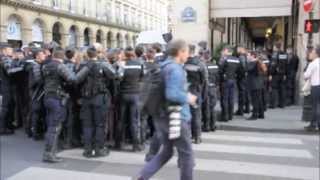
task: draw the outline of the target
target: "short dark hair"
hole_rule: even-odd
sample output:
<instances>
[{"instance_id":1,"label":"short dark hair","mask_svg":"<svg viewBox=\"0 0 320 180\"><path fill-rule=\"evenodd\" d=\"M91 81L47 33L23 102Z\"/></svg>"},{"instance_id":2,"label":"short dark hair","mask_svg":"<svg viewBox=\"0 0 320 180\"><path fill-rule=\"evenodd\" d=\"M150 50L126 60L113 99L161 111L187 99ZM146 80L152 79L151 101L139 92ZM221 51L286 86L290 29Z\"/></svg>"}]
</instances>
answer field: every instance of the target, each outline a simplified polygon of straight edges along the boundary
<instances>
[{"instance_id":1,"label":"short dark hair","mask_svg":"<svg viewBox=\"0 0 320 180\"><path fill-rule=\"evenodd\" d=\"M54 49L52 55L53 58L62 59L64 59L64 54L65 54L63 49L60 47L58 47Z\"/></svg>"},{"instance_id":2,"label":"short dark hair","mask_svg":"<svg viewBox=\"0 0 320 180\"><path fill-rule=\"evenodd\" d=\"M67 49L65 53L65 55L68 59L72 59L74 57L75 53L76 52L72 49Z\"/></svg>"},{"instance_id":3,"label":"short dark hair","mask_svg":"<svg viewBox=\"0 0 320 180\"><path fill-rule=\"evenodd\" d=\"M137 46L135 49L135 53L137 57L141 57L144 53L144 49L143 46Z\"/></svg>"},{"instance_id":4,"label":"short dark hair","mask_svg":"<svg viewBox=\"0 0 320 180\"><path fill-rule=\"evenodd\" d=\"M315 51L319 58L320 56L320 44L318 44L317 46L316 44Z\"/></svg>"},{"instance_id":5,"label":"short dark hair","mask_svg":"<svg viewBox=\"0 0 320 180\"><path fill-rule=\"evenodd\" d=\"M97 57L97 52L95 48L93 47L89 47L87 50L87 54L89 58L93 58Z\"/></svg>"},{"instance_id":6,"label":"short dark hair","mask_svg":"<svg viewBox=\"0 0 320 180\"><path fill-rule=\"evenodd\" d=\"M174 56L173 57L177 56L179 51L182 50L187 49L188 47L188 45L186 41L182 40L176 40L172 41L172 42L168 44L167 54L170 56Z\"/></svg>"},{"instance_id":7,"label":"short dark hair","mask_svg":"<svg viewBox=\"0 0 320 180\"><path fill-rule=\"evenodd\" d=\"M38 53L39 55L42 51L44 54L44 50L39 48L34 48L31 50L34 58L36 58L37 55L38 57Z\"/></svg>"},{"instance_id":8,"label":"short dark hair","mask_svg":"<svg viewBox=\"0 0 320 180\"><path fill-rule=\"evenodd\" d=\"M234 52L234 47L233 47L230 45L226 45L223 49L223 51L226 50L231 54Z\"/></svg>"},{"instance_id":9,"label":"short dark hair","mask_svg":"<svg viewBox=\"0 0 320 180\"><path fill-rule=\"evenodd\" d=\"M125 56L127 59L131 59L135 57L135 53L133 48L131 47L127 47L126 49L125 47L124 54L125 52Z\"/></svg>"},{"instance_id":10,"label":"short dark hair","mask_svg":"<svg viewBox=\"0 0 320 180\"><path fill-rule=\"evenodd\" d=\"M161 53L162 51L162 47L160 43L154 43L153 45L152 43L152 47L156 52L157 53Z\"/></svg>"}]
</instances>

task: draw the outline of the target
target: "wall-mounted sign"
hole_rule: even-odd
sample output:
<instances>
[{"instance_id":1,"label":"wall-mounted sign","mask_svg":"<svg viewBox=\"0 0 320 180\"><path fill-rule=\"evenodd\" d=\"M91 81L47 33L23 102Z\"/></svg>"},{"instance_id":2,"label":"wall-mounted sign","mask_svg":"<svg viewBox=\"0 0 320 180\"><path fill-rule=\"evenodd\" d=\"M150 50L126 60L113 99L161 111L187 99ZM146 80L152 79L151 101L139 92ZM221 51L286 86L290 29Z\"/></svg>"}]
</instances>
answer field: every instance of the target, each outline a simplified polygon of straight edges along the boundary
<instances>
[{"instance_id":1,"label":"wall-mounted sign","mask_svg":"<svg viewBox=\"0 0 320 180\"><path fill-rule=\"evenodd\" d=\"M21 37L21 25L15 18L8 20L7 33L7 39L10 40L19 40L23 39Z\"/></svg>"},{"instance_id":2,"label":"wall-mounted sign","mask_svg":"<svg viewBox=\"0 0 320 180\"><path fill-rule=\"evenodd\" d=\"M186 7L183 11L182 13L182 17L181 18L183 22L193 22L197 21L197 12L191 7Z\"/></svg>"}]
</instances>

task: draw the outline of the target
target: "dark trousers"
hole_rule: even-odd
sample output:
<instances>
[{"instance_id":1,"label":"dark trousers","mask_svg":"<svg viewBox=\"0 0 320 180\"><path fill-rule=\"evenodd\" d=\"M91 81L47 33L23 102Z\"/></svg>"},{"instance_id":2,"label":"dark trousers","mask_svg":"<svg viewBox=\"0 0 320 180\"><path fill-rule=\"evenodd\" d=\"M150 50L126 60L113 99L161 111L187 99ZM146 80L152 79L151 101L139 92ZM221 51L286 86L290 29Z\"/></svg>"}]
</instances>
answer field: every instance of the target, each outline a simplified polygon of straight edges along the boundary
<instances>
[{"instance_id":1,"label":"dark trousers","mask_svg":"<svg viewBox=\"0 0 320 180\"><path fill-rule=\"evenodd\" d=\"M221 98L222 116L223 120L231 120L233 119L234 101L235 80L228 80L222 83L222 90L221 94L222 98Z\"/></svg>"},{"instance_id":2,"label":"dark trousers","mask_svg":"<svg viewBox=\"0 0 320 180\"><path fill-rule=\"evenodd\" d=\"M253 117L263 116L264 115L264 111L262 99L262 90L251 90L251 95L253 110Z\"/></svg>"},{"instance_id":3,"label":"dark trousers","mask_svg":"<svg viewBox=\"0 0 320 180\"><path fill-rule=\"evenodd\" d=\"M139 94L123 94L121 95L120 116L120 122L117 123L117 129L116 140L118 145L122 142L124 134L125 128L125 124L127 124L127 120L129 120L131 134L132 140L133 138L133 143L137 144L140 143L140 126L141 128L140 113L139 102L140 98Z\"/></svg>"},{"instance_id":4,"label":"dark trousers","mask_svg":"<svg viewBox=\"0 0 320 180\"><path fill-rule=\"evenodd\" d=\"M311 90L312 104L312 118L311 125L312 127L316 127L320 128L320 86L312 86Z\"/></svg>"},{"instance_id":5,"label":"dark trousers","mask_svg":"<svg viewBox=\"0 0 320 180\"><path fill-rule=\"evenodd\" d=\"M215 128L216 120L216 113L215 109L217 102L217 97L215 96L209 96L209 122L208 124L211 129Z\"/></svg>"},{"instance_id":6,"label":"dark trousers","mask_svg":"<svg viewBox=\"0 0 320 180\"><path fill-rule=\"evenodd\" d=\"M191 121L192 137L195 138L201 137L201 131L202 133L201 127L202 121L200 120L202 120L201 116L202 112L201 105L200 105L197 107L196 108L191 106L190 108L192 117Z\"/></svg>"},{"instance_id":7,"label":"dark trousers","mask_svg":"<svg viewBox=\"0 0 320 180\"><path fill-rule=\"evenodd\" d=\"M269 92L268 87L266 84L262 90L262 102L264 111L266 111L268 107L269 101Z\"/></svg>"},{"instance_id":8,"label":"dark trousers","mask_svg":"<svg viewBox=\"0 0 320 180\"><path fill-rule=\"evenodd\" d=\"M157 121L161 121L161 119L159 117L155 116L154 115L152 119L154 127L154 132L151 138L150 143L149 151L146 156L146 161L150 161L159 151L161 146L161 133L158 126Z\"/></svg>"},{"instance_id":9,"label":"dark trousers","mask_svg":"<svg viewBox=\"0 0 320 180\"><path fill-rule=\"evenodd\" d=\"M270 105L273 109L276 105L277 102L279 104L277 105L281 108L283 108L285 106L286 98L285 92L286 90L286 81L284 80L284 76L274 76L272 80L272 87L270 101Z\"/></svg>"},{"instance_id":10,"label":"dark trousers","mask_svg":"<svg viewBox=\"0 0 320 180\"><path fill-rule=\"evenodd\" d=\"M13 124L12 124L14 120L14 110L15 106L14 99L12 92L4 91L2 93L2 101L0 119L0 130L7 129L5 128L13 129Z\"/></svg>"},{"instance_id":11,"label":"dark trousers","mask_svg":"<svg viewBox=\"0 0 320 180\"><path fill-rule=\"evenodd\" d=\"M79 145L81 141L81 136L80 138L81 132L81 125L79 116L80 110L76 103L76 99L69 99L67 103L66 120L63 126L63 134L65 145L69 146L78 145Z\"/></svg>"},{"instance_id":12,"label":"dark trousers","mask_svg":"<svg viewBox=\"0 0 320 180\"><path fill-rule=\"evenodd\" d=\"M40 135L45 132L46 127L46 123L44 121L45 115L44 117L45 112L44 111L43 104L42 100L39 101L35 100L31 102L31 127L33 135Z\"/></svg>"},{"instance_id":13,"label":"dark trousers","mask_svg":"<svg viewBox=\"0 0 320 180\"><path fill-rule=\"evenodd\" d=\"M60 134L62 128L62 124L65 119L66 109L66 107L62 105L62 102L60 98L54 97L45 97L44 102L44 103L46 110L46 122L48 126L45 139L46 145L50 146L51 147L57 146L58 142L58 138Z\"/></svg>"},{"instance_id":14,"label":"dark trousers","mask_svg":"<svg viewBox=\"0 0 320 180\"><path fill-rule=\"evenodd\" d=\"M245 79L242 79L237 81L238 95L238 113L243 114L246 103L246 99L247 100L245 96Z\"/></svg>"},{"instance_id":15,"label":"dark trousers","mask_svg":"<svg viewBox=\"0 0 320 180\"><path fill-rule=\"evenodd\" d=\"M288 76L286 90L287 88L287 99L286 103L290 105L293 105L295 102L295 97L296 85L295 80L296 82L295 76L296 78L295 74L293 75Z\"/></svg>"},{"instance_id":16,"label":"dark trousers","mask_svg":"<svg viewBox=\"0 0 320 180\"><path fill-rule=\"evenodd\" d=\"M82 104L80 114L80 118L82 122L83 130L83 139L85 147L85 148L90 149L94 147L95 148L100 149L104 147L105 143L106 135L105 136L107 117L107 96L103 94L100 94L93 97L87 98L83 98L82 100Z\"/></svg>"},{"instance_id":17,"label":"dark trousers","mask_svg":"<svg viewBox=\"0 0 320 180\"><path fill-rule=\"evenodd\" d=\"M159 136L161 140L161 143L163 147L159 153L150 161L146 164L140 173L140 176L145 180L149 179L156 173L172 158L174 151L174 147L176 147L178 154L178 166L180 169L180 180L193 180L193 169L195 164L194 159L194 154L192 148L192 143L190 138L191 136L190 129L190 125L188 122L182 121L181 134L180 138L173 140L169 140L168 137L169 137L168 132L169 131L168 118L165 117L155 123L158 128Z\"/></svg>"}]
</instances>

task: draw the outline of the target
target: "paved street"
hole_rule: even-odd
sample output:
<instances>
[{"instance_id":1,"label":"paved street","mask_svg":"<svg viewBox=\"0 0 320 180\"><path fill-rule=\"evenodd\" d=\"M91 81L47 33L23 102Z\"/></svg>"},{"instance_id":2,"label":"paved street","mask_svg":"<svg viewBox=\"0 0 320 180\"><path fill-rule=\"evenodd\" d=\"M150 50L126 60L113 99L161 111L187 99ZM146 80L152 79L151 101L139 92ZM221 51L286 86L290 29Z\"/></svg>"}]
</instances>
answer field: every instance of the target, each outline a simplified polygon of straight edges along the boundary
<instances>
[{"instance_id":1,"label":"paved street","mask_svg":"<svg viewBox=\"0 0 320 180\"><path fill-rule=\"evenodd\" d=\"M220 130L215 133L207 133L203 135L204 143L200 145L194 145L196 156L195 180L208 180L219 179L234 180L232 179L243 180L315 180L319 180L319 136L306 133L302 130L305 123L300 121L301 111L299 107L292 107L284 110L272 110L267 113L267 119L251 122L238 119L228 123L220 123ZM9 137L1 137L1 179L16 180L55 180L59 179L70 180L128 180L137 173L144 163L144 153L118 152L113 151L109 157L94 159L85 159L81 156L82 150L78 149L60 152L60 155L66 159L64 163L51 165L45 164L41 162L41 156L43 148L42 142L35 142L25 137L20 131L15 136ZM158 173L155 179L170 180L177 180L179 171L176 165L176 157Z\"/></svg>"}]
</instances>

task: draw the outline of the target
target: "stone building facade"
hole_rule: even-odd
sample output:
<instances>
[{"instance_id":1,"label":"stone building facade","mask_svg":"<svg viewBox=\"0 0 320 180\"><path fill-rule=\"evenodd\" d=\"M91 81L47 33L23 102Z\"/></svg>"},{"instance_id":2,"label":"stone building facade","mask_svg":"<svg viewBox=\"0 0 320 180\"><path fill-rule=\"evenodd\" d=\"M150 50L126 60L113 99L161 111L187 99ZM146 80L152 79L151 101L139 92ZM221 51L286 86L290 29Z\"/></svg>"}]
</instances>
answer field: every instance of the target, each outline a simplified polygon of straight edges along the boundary
<instances>
[{"instance_id":1,"label":"stone building facade","mask_svg":"<svg viewBox=\"0 0 320 180\"><path fill-rule=\"evenodd\" d=\"M67 46L80 47L87 46L95 42L101 42L105 48L117 47L134 46L138 33L145 30L156 30L167 31L168 22L167 15L167 0L72 0L0 0L0 42L8 41L10 43L20 46L33 42L41 44L46 42L55 41L65 47Z\"/></svg>"}]
</instances>

